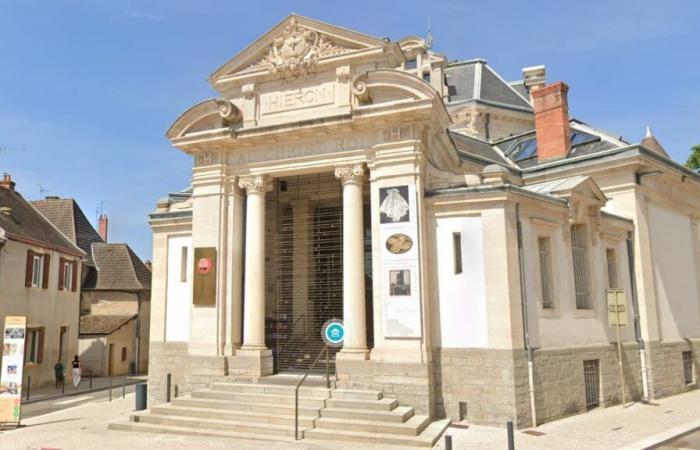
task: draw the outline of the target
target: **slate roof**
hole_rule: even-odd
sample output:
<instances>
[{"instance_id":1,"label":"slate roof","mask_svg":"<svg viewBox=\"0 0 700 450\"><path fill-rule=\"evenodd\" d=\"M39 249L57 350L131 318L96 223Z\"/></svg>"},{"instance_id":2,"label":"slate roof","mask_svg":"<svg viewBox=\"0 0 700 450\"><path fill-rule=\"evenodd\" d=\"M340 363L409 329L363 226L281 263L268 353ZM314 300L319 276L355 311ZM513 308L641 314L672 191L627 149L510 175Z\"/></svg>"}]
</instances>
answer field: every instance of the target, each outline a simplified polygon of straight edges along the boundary
<instances>
[{"instance_id":1,"label":"slate roof","mask_svg":"<svg viewBox=\"0 0 700 450\"><path fill-rule=\"evenodd\" d=\"M81 209L75 200L71 198L67 198L47 197L46 199L31 202L34 207L57 227L67 237L82 250L87 254L86 259L89 264L94 264L91 253L91 244L95 242L104 242L90 223Z\"/></svg>"},{"instance_id":2,"label":"slate roof","mask_svg":"<svg viewBox=\"0 0 700 450\"><path fill-rule=\"evenodd\" d=\"M92 243L92 254L95 264L95 270L91 270L84 284L84 289L95 290L123 290L128 291L149 290L151 286L151 272L127 244L117 243Z\"/></svg>"},{"instance_id":3,"label":"slate roof","mask_svg":"<svg viewBox=\"0 0 700 450\"><path fill-rule=\"evenodd\" d=\"M482 58L449 64L446 69L448 92L449 99L447 105L471 101L527 111L532 111L528 97L520 94L517 89L502 79Z\"/></svg>"},{"instance_id":4,"label":"slate roof","mask_svg":"<svg viewBox=\"0 0 700 450\"><path fill-rule=\"evenodd\" d=\"M110 334L118 329L136 317L136 315L85 315L80 317L79 334Z\"/></svg>"},{"instance_id":5,"label":"slate roof","mask_svg":"<svg viewBox=\"0 0 700 450\"><path fill-rule=\"evenodd\" d=\"M82 252L68 238L17 192L6 188L0 188L0 227L5 231L7 238L29 243L51 249L65 252L72 255L83 256Z\"/></svg>"}]
</instances>

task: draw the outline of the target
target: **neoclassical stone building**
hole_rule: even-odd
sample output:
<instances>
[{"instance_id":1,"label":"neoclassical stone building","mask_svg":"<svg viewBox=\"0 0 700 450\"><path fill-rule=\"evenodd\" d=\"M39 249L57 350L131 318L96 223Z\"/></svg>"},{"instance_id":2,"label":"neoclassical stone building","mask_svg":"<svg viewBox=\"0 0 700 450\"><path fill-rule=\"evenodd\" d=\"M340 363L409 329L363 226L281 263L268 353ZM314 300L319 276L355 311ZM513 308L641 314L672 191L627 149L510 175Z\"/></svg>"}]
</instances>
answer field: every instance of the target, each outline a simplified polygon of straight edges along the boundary
<instances>
[{"instance_id":1,"label":"neoclassical stone building","mask_svg":"<svg viewBox=\"0 0 700 450\"><path fill-rule=\"evenodd\" d=\"M319 331L326 319L342 318L347 333L343 347L331 358L338 390L373 390L428 417L501 425L513 419L520 428L621 401L616 331L609 320L607 290L622 290L622 354L626 399L654 399L695 387L700 339L700 176L671 160L651 133L636 145L569 116L566 83L546 83L544 66L523 69L523 80L507 83L483 60L451 62L420 38L381 39L293 14L215 71L208 79L217 96L185 111L166 133L173 145L194 158L191 188L160 200L150 220L154 235L149 388L154 400L163 400L167 372L182 395L224 381L266 382L272 374L303 373L324 347Z\"/></svg>"}]
</instances>

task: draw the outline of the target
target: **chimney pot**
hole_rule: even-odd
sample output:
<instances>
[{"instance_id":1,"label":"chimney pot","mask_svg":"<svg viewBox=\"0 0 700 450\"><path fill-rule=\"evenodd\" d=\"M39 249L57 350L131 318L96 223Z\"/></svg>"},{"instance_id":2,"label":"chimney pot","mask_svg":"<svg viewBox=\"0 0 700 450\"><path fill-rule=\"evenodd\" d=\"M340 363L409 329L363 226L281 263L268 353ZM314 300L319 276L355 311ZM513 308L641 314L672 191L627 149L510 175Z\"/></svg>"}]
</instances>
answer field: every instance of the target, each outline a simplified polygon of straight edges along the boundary
<instances>
[{"instance_id":1,"label":"chimney pot","mask_svg":"<svg viewBox=\"0 0 700 450\"><path fill-rule=\"evenodd\" d=\"M535 122L538 160L542 161L565 158L571 150L571 142L567 95L569 87L564 83L558 82L532 92L533 107L535 114Z\"/></svg>"},{"instance_id":2,"label":"chimney pot","mask_svg":"<svg viewBox=\"0 0 700 450\"><path fill-rule=\"evenodd\" d=\"M16 183L12 180L11 175L8 173L4 173L3 176L2 181L0 181L0 187L14 191Z\"/></svg>"},{"instance_id":3,"label":"chimney pot","mask_svg":"<svg viewBox=\"0 0 700 450\"><path fill-rule=\"evenodd\" d=\"M106 214L102 214L99 216L98 225L98 233L102 239L105 243L107 242L108 234L108 221L109 223L108 217Z\"/></svg>"},{"instance_id":4,"label":"chimney pot","mask_svg":"<svg viewBox=\"0 0 700 450\"><path fill-rule=\"evenodd\" d=\"M546 70L544 65L540 65L536 66L527 67L522 69L523 79L524 84L527 90L531 94L535 91L545 86L546 82Z\"/></svg>"}]
</instances>

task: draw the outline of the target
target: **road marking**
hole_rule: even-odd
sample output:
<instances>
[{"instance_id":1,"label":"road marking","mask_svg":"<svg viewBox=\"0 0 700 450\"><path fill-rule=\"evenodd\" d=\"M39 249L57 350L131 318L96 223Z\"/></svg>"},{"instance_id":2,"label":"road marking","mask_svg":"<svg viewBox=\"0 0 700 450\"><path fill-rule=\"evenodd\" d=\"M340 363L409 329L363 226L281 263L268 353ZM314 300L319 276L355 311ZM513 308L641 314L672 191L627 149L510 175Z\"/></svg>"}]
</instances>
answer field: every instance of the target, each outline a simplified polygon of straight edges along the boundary
<instances>
[{"instance_id":1,"label":"road marking","mask_svg":"<svg viewBox=\"0 0 700 450\"><path fill-rule=\"evenodd\" d=\"M92 399L95 397L93 396L88 396L84 397L81 397L73 399L71 399L52 403L55 405L65 405L78 402L87 400Z\"/></svg>"}]
</instances>

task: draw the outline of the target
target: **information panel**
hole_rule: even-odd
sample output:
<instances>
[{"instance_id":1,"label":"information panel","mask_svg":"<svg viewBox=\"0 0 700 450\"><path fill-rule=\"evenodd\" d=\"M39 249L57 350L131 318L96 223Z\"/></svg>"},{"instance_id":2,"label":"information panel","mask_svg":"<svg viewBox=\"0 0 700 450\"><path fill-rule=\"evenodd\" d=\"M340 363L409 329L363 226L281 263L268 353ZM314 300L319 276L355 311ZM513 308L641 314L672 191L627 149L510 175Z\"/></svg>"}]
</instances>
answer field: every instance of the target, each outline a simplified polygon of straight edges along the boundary
<instances>
[{"instance_id":1,"label":"information panel","mask_svg":"<svg viewBox=\"0 0 700 450\"><path fill-rule=\"evenodd\" d=\"M26 317L18 316L7 316L5 322L3 337L3 345L2 362L0 376L0 423L19 423L20 419L21 399L25 339L26 333Z\"/></svg>"},{"instance_id":2,"label":"information panel","mask_svg":"<svg viewBox=\"0 0 700 450\"><path fill-rule=\"evenodd\" d=\"M194 255L195 260L193 290L193 304L196 306L215 306L216 302L216 271L217 257L216 248L210 247L204 248L195 248Z\"/></svg>"}]
</instances>

